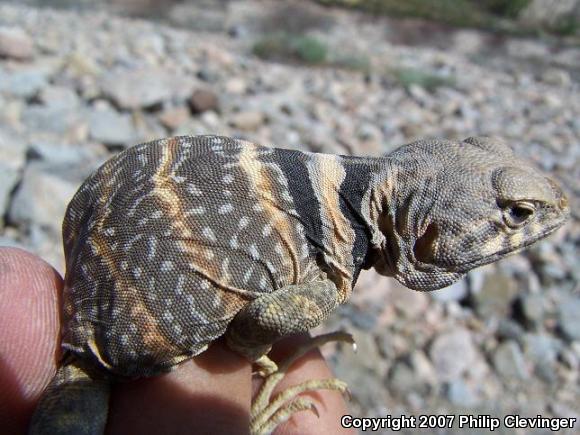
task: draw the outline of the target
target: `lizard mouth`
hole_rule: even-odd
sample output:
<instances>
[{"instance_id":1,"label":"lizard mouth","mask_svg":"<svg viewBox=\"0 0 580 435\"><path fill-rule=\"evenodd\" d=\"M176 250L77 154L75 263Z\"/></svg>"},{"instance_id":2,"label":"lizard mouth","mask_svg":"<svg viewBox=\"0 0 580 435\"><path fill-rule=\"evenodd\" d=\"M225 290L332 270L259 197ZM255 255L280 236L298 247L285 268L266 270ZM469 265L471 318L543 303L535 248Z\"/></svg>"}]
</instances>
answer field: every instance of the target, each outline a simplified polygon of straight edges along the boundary
<instances>
[{"instance_id":1,"label":"lizard mouth","mask_svg":"<svg viewBox=\"0 0 580 435\"><path fill-rule=\"evenodd\" d=\"M465 273L470 270L477 267L492 263L506 256L518 253L539 240L544 238L554 232L564 224L568 219L569 215L563 215L543 231L532 237L524 241L516 248L510 247L504 248L490 255L478 260L463 262L458 264L452 265L451 269L453 269Z\"/></svg>"}]
</instances>

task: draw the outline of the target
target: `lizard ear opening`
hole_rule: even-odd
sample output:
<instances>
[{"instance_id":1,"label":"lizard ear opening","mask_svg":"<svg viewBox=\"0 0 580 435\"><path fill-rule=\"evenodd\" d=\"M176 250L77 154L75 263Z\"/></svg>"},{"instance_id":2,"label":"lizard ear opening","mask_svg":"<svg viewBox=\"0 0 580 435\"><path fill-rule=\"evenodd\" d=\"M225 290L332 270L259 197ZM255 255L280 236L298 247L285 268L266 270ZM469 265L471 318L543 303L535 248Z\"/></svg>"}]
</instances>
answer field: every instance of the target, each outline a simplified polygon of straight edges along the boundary
<instances>
[{"instance_id":1,"label":"lizard ear opening","mask_svg":"<svg viewBox=\"0 0 580 435\"><path fill-rule=\"evenodd\" d=\"M431 264L434 262L434 258L436 246L436 244L439 234L438 226L434 223L430 223L424 233L421 237L417 239L414 245L413 250L414 255L417 260L423 263L427 263Z\"/></svg>"}]
</instances>

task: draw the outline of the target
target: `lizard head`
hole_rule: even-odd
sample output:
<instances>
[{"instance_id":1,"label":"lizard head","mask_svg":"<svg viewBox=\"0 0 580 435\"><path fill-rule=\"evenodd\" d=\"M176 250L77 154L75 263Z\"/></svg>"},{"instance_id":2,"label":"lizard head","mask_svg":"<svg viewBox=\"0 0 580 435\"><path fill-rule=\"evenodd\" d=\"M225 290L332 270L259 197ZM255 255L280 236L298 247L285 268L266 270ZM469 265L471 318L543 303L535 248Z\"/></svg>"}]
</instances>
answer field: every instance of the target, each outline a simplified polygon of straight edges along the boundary
<instances>
[{"instance_id":1,"label":"lizard head","mask_svg":"<svg viewBox=\"0 0 580 435\"><path fill-rule=\"evenodd\" d=\"M565 223L570 213L567 199L558 185L527 162L516 157L509 147L497 139L474 137L461 142L441 141L421 141L401 147L388 156L391 174L382 187L382 204L378 228L383 236L375 267L380 273L394 277L407 287L419 290L432 290L448 286L462 277L473 268L496 261L510 254L517 252L550 234Z\"/></svg>"}]
</instances>

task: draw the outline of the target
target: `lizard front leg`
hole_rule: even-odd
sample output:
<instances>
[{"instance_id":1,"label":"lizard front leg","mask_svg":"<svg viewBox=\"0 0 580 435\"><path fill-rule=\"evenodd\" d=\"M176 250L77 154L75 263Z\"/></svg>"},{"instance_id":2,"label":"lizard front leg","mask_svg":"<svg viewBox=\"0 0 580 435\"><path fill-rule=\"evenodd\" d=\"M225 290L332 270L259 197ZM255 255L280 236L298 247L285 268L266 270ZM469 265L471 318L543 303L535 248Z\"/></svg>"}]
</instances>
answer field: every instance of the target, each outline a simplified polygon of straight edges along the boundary
<instances>
[{"instance_id":1,"label":"lizard front leg","mask_svg":"<svg viewBox=\"0 0 580 435\"><path fill-rule=\"evenodd\" d=\"M307 331L321 323L337 305L338 292L334 283L329 280L322 280L304 284L291 285L259 297L250 303L236 315L230 325L226 334L226 340L229 347L252 361L258 361L269 352L273 343L286 336Z\"/></svg>"},{"instance_id":2,"label":"lizard front leg","mask_svg":"<svg viewBox=\"0 0 580 435\"><path fill-rule=\"evenodd\" d=\"M307 331L322 322L338 304L338 292L334 283L327 279L299 285L291 285L256 299L238 313L230 325L226 334L226 341L229 347L258 364L266 378L259 392L252 402L251 421L251 434L270 433L275 427L289 418L293 413L307 409L316 410L312 402L306 398L298 396L302 392L320 389L332 389L347 393L346 383L336 379L312 380L288 389L271 398L274 388L284 376L286 371L295 360L311 349L331 340L336 340L354 343L350 334L341 333L329 334L315 339L300 348L278 367L266 355L274 342L283 337L293 334Z\"/></svg>"}]
</instances>

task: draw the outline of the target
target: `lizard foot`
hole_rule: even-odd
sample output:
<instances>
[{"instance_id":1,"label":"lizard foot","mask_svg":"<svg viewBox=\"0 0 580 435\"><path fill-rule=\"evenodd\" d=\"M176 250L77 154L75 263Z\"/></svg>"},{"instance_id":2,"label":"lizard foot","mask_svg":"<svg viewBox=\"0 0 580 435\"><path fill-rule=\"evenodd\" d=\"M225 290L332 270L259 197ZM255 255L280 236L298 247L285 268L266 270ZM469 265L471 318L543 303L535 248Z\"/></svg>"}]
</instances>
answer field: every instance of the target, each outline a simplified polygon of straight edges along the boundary
<instances>
[{"instance_id":1,"label":"lizard foot","mask_svg":"<svg viewBox=\"0 0 580 435\"><path fill-rule=\"evenodd\" d=\"M257 361L260 368L259 373L268 373L257 395L252 402L250 432L254 435L271 433L277 426L290 418L294 413L305 410L311 410L318 416L318 412L313 402L309 398L298 396L304 392L323 389L340 391L349 399L350 395L346 383L336 378L307 381L284 390L272 398L272 393L277 384L282 380L290 366L298 359L313 349L331 341L338 341L350 343L356 351L356 345L352 336L347 333L339 331L314 337L295 351L291 356L285 359L273 372L267 372L277 365L267 357L262 357Z\"/></svg>"}]
</instances>

